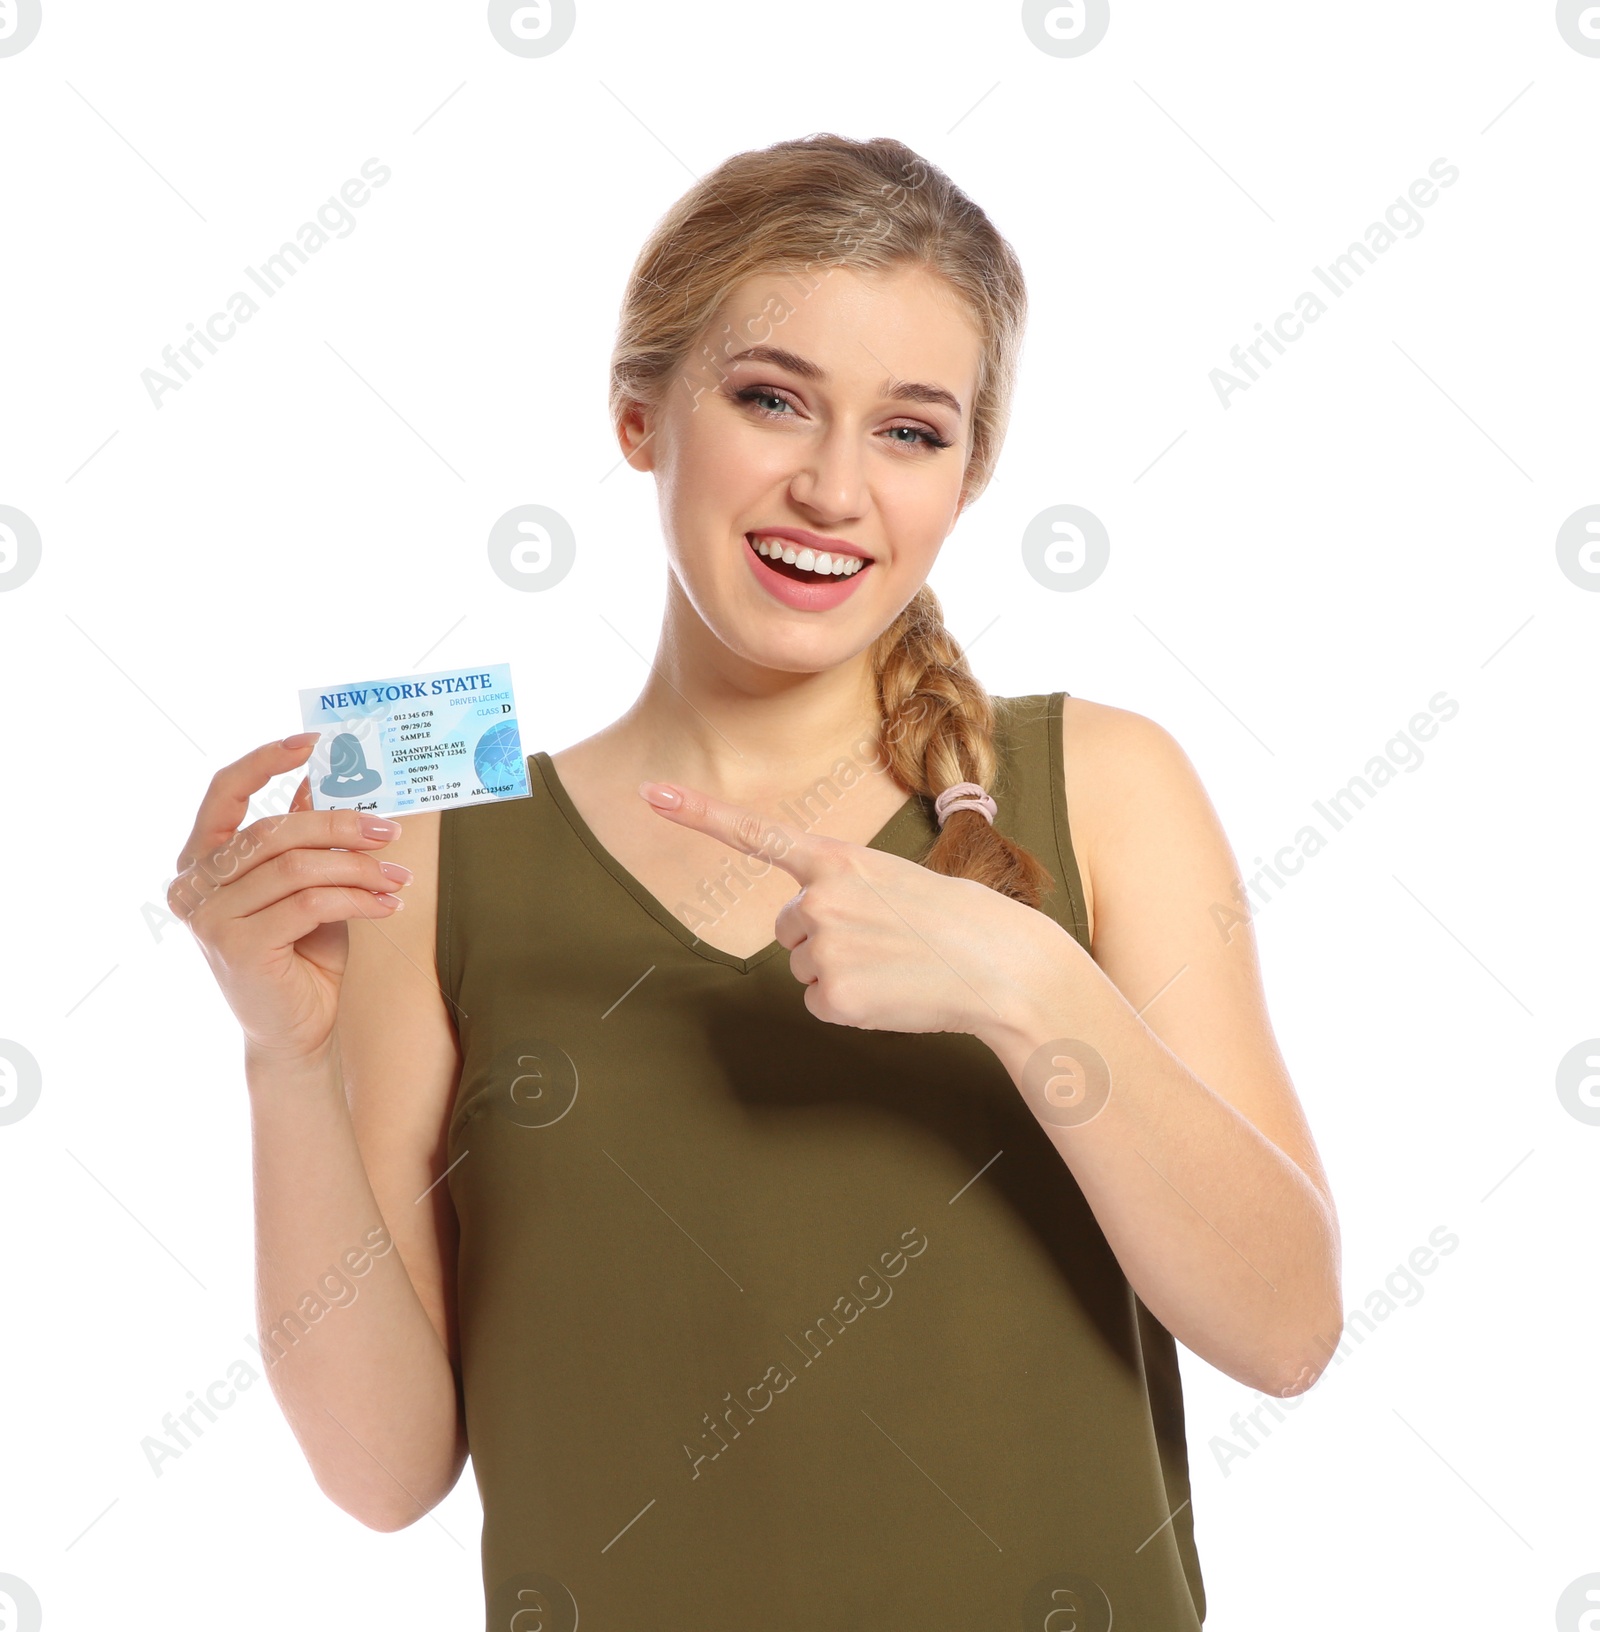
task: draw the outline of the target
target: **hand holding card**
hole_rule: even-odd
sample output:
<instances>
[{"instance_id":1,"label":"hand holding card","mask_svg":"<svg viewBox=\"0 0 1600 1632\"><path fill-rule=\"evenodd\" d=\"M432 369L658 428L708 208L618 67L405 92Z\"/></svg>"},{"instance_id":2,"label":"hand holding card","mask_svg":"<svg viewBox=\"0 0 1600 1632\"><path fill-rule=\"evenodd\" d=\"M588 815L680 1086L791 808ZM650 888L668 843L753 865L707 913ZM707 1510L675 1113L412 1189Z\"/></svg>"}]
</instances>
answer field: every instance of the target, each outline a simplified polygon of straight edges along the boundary
<instances>
[{"instance_id":1,"label":"hand holding card","mask_svg":"<svg viewBox=\"0 0 1600 1632\"><path fill-rule=\"evenodd\" d=\"M509 665L497 664L301 690L303 725L320 734L307 765L312 807L389 814L446 809L531 794L519 733Z\"/></svg>"}]
</instances>

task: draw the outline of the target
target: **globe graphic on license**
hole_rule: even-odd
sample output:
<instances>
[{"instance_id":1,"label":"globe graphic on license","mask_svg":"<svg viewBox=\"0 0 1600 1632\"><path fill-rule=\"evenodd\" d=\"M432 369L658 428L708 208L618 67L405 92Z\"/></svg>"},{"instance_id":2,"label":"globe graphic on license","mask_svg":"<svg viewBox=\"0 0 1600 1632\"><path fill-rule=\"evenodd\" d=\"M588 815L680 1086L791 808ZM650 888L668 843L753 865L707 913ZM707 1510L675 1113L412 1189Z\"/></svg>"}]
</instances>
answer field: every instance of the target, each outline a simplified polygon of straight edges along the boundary
<instances>
[{"instance_id":1,"label":"globe graphic on license","mask_svg":"<svg viewBox=\"0 0 1600 1632\"><path fill-rule=\"evenodd\" d=\"M526 792L526 768L522 757L519 733L515 721L506 720L494 725L480 738L474 752L474 769L481 785L491 794L502 795Z\"/></svg>"}]
</instances>

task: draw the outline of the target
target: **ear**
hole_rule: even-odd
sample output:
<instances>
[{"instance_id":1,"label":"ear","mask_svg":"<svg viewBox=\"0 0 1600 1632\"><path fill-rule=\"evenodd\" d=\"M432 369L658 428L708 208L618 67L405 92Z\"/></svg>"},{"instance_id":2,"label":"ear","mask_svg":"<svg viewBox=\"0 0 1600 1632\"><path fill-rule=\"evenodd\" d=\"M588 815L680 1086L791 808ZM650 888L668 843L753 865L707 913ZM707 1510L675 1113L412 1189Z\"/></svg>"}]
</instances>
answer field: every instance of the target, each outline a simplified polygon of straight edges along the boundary
<instances>
[{"instance_id":1,"label":"ear","mask_svg":"<svg viewBox=\"0 0 1600 1632\"><path fill-rule=\"evenodd\" d=\"M646 405L635 400L629 402L616 428L620 448L627 462L636 470L649 471L654 469L654 429L651 422L654 417Z\"/></svg>"}]
</instances>

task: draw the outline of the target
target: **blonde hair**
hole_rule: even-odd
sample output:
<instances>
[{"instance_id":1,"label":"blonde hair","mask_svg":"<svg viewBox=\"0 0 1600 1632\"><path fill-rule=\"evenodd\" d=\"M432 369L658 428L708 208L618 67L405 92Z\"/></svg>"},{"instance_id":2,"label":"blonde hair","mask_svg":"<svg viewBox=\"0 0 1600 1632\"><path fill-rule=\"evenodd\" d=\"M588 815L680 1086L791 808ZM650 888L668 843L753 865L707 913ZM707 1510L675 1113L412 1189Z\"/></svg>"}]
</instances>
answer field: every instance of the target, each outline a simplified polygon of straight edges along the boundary
<instances>
[{"instance_id":1,"label":"blonde hair","mask_svg":"<svg viewBox=\"0 0 1600 1632\"><path fill-rule=\"evenodd\" d=\"M731 156L689 189L658 222L635 261L623 301L610 372L610 410L617 425L632 403L659 404L730 291L753 275L845 267L870 273L910 264L940 275L961 299L979 329L983 346L962 495L965 503L986 488L1004 435L1026 315L1026 288L1015 253L980 208L941 171L896 139L858 141L826 132ZM931 798L954 782L975 782L993 792L995 707L945 625L937 598L925 583L874 643L871 654L881 714L880 747L891 773L908 792ZM975 811L952 811L921 862L935 872L974 880L1036 907L1051 885L1048 870Z\"/></svg>"}]
</instances>

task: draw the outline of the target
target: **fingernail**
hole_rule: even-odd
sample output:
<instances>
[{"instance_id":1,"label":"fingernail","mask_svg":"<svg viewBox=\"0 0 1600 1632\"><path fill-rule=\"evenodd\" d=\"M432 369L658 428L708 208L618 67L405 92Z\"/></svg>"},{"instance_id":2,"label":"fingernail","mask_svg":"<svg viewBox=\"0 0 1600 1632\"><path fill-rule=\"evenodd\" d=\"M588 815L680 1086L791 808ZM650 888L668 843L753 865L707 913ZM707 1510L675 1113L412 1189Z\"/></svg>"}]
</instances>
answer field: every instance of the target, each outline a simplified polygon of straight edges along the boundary
<instances>
[{"instance_id":1,"label":"fingernail","mask_svg":"<svg viewBox=\"0 0 1600 1632\"><path fill-rule=\"evenodd\" d=\"M365 837L387 839L398 836L402 830L399 824L380 817L364 816L360 820L360 830Z\"/></svg>"},{"instance_id":2,"label":"fingernail","mask_svg":"<svg viewBox=\"0 0 1600 1632\"><path fill-rule=\"evenodd\" d=\"M412 870L401 864L389 862L380 862L380 870L385 876L402 884L408 884L414 876Z\"/></svg>"},{"instance_id":3,"label":"fingernail","mask_svg":"<svg viewBox=\"0 0 1600 1632\"><path fill-rule=\"evenodd\" d=\"M318 731L309 731L292 735L283 739L280 745L286 749L299 749L317 740L320 735Z\"/></svg>"},{"instance_id":4,"label":"fingernail","mask_svg":"<svg viewBox=\"0 0 1600 1632\"><path fill-rule=\"evenodd\" d=\"M638 792L655 807L670 809L677 808L682 802L681 794L669 785L651 782L641 782Z\"/></svg>"}]
</instances>

